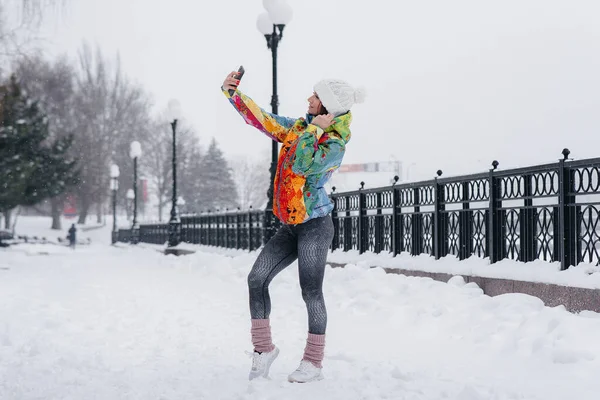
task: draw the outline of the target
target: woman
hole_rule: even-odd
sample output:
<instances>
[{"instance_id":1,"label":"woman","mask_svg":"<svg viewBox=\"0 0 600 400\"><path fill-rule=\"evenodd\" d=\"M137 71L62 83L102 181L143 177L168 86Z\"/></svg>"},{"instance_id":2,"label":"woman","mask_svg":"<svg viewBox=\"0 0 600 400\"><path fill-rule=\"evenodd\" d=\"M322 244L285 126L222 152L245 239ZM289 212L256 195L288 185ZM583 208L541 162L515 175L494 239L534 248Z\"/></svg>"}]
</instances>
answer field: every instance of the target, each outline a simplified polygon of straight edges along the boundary
<instances>
[{"instance_id":1,"label":"woman","mask_svg":"<svg viewBox=\"0 0 600 400\"><path fill-rule=\"evenodd\" d=\"M308 314L308 336L304 353L299 368L288 377L289 382L308 382L323 379L322 368L327 317L322 288L327 254L335 231L330 213L334 207L323 187L341 163L351 134L349 127L352 119L350 107L364 100L364 90L351 87L348 83L340 80L322 80L315 85L313 94L308 100L309 105L306 118L292 119L268 113L237 89L240 81L236 79L236 71L226 77L221 90L248 124L254 126L273 140L282 143L274 184L273 213L282 221L283 225L260 253L248 277L250 311L251 315L251 336L254 347L252 368L249 375L250 380L260 376L267 377L272 363L280 352L272 342L269 318L271 307L268 286L275 276L297 259L299 268L299 279ZM235 91L230 96L229 90Z\"/></svg>"}]
</instances>

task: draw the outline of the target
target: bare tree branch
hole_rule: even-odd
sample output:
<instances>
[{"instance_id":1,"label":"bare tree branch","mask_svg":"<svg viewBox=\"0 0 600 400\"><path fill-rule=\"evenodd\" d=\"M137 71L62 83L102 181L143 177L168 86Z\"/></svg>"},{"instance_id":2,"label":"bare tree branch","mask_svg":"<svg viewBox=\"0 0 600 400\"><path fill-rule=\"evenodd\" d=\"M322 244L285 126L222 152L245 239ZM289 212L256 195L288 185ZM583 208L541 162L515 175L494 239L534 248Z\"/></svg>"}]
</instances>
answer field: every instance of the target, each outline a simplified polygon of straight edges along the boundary
<instances>
[{"instance_id":1,"label":"bare tree branch","mask_svg":"<svg viewBox=\"0 0 600 400\"><path fill-rule=\"evenodd\" d=\"M64 10L69 2L69 0L0 0L0 63L18 57L22 57L32 52L36 51L33 45L38 44L44 41L38 34L38 29L49 12L54 11L58 14Z\"/></svg>"},{"instance_id":2,"label":"bare tree branch","mask_svg":"<svg viewBox=\"0 0 600 400\"><path fill-rule=\"evenodd\" d=\"M80 206L86 211L94 203L105 201L108 193L108 170L111 162L117 163L121 169L121 190L125 193L132 179L131 167L132 163L127 153L132 140L140 140L150 135L153 128L150 115L151 103L149 96L141 87L129 81L122 71L118 56L115 62L110 63L98 48L94 50L88 44L84 44L79 53L79 77L77 81L77 93L76 110L78 117L78 127L75 142L83 164L83 182L79 189ZM84 211L79 217L82 223L86 216Z\"/></svg>"}]
</instances>

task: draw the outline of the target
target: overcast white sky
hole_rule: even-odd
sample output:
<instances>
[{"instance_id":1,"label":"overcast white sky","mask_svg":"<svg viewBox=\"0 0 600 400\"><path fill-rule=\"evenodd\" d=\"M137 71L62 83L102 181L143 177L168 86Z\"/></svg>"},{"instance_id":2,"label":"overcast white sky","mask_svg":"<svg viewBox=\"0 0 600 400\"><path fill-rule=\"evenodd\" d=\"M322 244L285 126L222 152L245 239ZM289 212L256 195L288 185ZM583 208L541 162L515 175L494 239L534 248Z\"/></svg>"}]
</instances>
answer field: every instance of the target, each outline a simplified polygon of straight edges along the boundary
<instances>
[{"instance_id":1,"label":"overcast white sky","mask_svg":"<svg viewBox=\"0 0 600 400\"><path fill-rule=\"evenodd\" d=\"M600 0L395 0L288 0L294 10L294 20L286 27L280 48L279 67L280 114L291 116L303 116L313 84L322 77L336 77L367 86L367 103L354 106L353 136L344 162L388 161L391 155L407 164L417 163L412 172L415 178L431 178L437 169L443 168L445 175L482 171L496 158L504 168L557 160L563 147L570 148L575 159L600 156ZM225 74L243 64L247 71L241 88L264 107L270 110L271 80L271 54L256 27L256 17L263 9L261 0L198 1L186 0L73 0L59 22L49 23L46 32L53 44L52 51L75 54L83 39L98 43L108 53L120 52L125 71L152 92L158 106L163 107L172 96L181 101L186 119L193 123L205 145L214 135L231 158L244 153L268 157L269 141L262 134L244 125L219 90Z\"/></svg>"}]
</instances>

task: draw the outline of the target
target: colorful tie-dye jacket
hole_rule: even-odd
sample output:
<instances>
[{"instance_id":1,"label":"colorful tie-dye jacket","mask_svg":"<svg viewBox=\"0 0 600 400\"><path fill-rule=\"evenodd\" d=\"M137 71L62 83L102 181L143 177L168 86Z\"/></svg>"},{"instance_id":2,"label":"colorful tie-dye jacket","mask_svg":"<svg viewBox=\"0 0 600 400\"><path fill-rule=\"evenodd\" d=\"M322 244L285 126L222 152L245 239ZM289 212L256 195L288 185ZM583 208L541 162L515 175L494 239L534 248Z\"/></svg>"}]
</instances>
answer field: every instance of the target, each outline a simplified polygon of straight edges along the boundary
<instances>
[{"instance_id":1,"label":"colorful tie-dye jacket","mask_svg":"<svg viewBox=\"0 0 600 400\"><path fill-rule=\"evenodd\" d=\"M341 164L345 151L345 147L351 137L350 126L353 117L350 112L336 117L333 124L325 130L310 123L313 117L309 115L304 118L293 119L272 114L262 109L250 98L237 90L230 96L229 91L223 90L225 95L248 124L255 127L277 142L282 142L274 185L273 204L273 213L285 224L300 224L314 218L325 216L332 211L333 205L324 188L331 175Z\"/></svg>"}]
</instances>

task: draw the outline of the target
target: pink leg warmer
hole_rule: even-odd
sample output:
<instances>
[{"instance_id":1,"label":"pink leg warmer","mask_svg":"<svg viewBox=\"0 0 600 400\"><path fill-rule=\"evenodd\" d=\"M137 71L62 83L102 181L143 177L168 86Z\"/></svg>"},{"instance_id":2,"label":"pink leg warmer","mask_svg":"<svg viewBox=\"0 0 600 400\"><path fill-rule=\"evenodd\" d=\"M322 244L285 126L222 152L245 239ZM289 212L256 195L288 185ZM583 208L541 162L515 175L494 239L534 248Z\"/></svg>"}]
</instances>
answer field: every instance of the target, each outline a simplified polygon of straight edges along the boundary
<instances>
[{"instance_id":1,"label":"pink leg warmer","mask_svg":"<svg viewBox=\"0 0 600 400\"><path fill-rule=\"evenodd\" d=\"M252 326L251 330L252 342L254 346L254 350L258 352L269 352L273 351L275 347L272 342L270 323L269 319L251 319Z\"/></svg>"},{"instance_id":2,"label":"pink leg warmer","mask_svg":"<svg viewBox=\"0 0 600 400\"><path fill-rule=\"evenodd\" d=\"M325 339L325 335L318 335L309 333L308 335L307 342L304 353L303 360L309 361L318 368L322 368L322 362L324 355Z\"/></svg>"}]
</instances>

